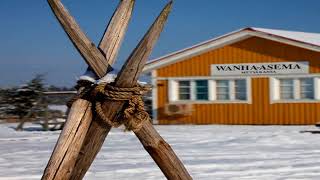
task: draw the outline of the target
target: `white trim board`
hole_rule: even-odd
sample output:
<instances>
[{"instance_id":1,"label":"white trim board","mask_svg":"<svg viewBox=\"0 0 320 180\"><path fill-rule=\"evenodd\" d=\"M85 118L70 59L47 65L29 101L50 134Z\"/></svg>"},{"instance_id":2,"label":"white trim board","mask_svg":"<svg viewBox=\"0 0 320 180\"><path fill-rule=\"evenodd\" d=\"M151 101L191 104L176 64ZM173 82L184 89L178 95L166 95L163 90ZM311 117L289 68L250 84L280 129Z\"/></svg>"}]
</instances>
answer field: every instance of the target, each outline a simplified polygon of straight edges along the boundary
<instances>
[{"instance_id":1,"label":"white trim board","mask_svg":"<svg viewBox=\"0 0 320 180\"><path fill-rule=\"evenodd\" d=\"M158 97L157 93L158 93L157 85L157 81L156 76L157 78L157 74L156 70L154 70L151 72L152 84L152 88L153 86L152 91L152 123L155 124L159 124L158 119Z\"/></svg>"},{"instance_id":2,"label":"white trim board","mask_svg":"<svg viewBox=\"0 0 320 180\"><path fill-rule=\"evenodd\" d=\"M224 46L238 42L251 37L258 37L294 46L299 47L318 52L320 52L320 46L315 45L305 42L299 41L276 35L267 33L253 28L245 28L219 37L202 43L196 45L170 54L156 59L149 62L144 66L143 72L148 72L152 70L160 68L171 64L176 63L195 56Z\"/></svg>"}]
</instances>

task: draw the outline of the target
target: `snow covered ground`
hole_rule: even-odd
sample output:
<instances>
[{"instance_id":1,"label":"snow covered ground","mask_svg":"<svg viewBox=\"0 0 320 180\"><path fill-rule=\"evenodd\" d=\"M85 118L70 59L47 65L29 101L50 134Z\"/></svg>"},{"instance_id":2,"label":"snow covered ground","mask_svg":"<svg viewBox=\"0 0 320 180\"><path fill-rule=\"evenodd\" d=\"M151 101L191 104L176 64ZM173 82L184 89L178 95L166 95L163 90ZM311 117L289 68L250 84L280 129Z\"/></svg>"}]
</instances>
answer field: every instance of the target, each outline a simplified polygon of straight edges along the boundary
<instances>
[{"instance_id":1,"label":"snow covered ground","mask_svg":"<svg viewBox=\"0 0 320 180\"><path fill-rule=\"evenodd\" d=\"M65 113L66 112L68 107L65 105L50 105L47 107L51 110L57 110Z\"/></svg>"},{"instance_id":2,"label":"snow covered ground","mask_svg":"<svg viewBox=\"0 0 320 180\"><path fill-rule=\"evenodd\" d=\"M207 126L157 126L155 127L170 144L185 164L194 179L203 179L207 180L218 179L224 180L229 179L237 180L242 179L276 180L285 179L320 179L320 134L300 133L301 130L317 129L311 126L223 126L209 125ZM23 132L17 132L12 129L13 125L3 123L0 127L0 180L23 180L40 179L41 175L60 132L48 132L34 131L30 128ZM84 179L102 179L159 180L165 178L133 134L129 132L124 133L121 129L113 129L97 158Z\"/></svg>"}]
</instances>

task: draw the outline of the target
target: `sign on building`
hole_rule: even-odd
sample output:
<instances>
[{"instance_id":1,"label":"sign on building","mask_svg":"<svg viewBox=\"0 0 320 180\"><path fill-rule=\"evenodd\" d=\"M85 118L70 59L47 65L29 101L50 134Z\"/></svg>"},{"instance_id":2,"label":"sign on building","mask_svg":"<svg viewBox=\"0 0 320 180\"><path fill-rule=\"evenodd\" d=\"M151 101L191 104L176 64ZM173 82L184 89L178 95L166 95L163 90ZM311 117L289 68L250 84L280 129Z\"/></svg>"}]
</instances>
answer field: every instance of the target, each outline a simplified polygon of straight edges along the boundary
<instances>
[{"instance_id":1,"label":"sign on building","mask_svg":"<svg viewBox=\"0 0 320 180\"><path fill-rule=\"evenodd\" d=\"M245 76L266 75L275 75L296 74L308 74L309 72L309 62L305 61L300 61L302 62L289 62L267 63L254 63L232 64L212 64L211 67L211 75L214 76Z\"/></svg>"}]
</instances>

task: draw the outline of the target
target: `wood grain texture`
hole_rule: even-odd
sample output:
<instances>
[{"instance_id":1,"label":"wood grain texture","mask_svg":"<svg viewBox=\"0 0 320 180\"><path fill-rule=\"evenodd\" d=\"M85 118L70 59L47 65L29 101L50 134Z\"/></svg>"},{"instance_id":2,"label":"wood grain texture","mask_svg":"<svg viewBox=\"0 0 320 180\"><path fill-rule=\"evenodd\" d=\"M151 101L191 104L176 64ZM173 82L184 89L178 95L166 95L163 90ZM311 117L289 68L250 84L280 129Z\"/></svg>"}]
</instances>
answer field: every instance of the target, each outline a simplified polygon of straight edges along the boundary
<instances>
[{"instance_id":1,"label":"wood grain texture","mask_svg":"<svg viewBox=\"0 0 320 180\"><path fill-rule=\"evenodd\" d=\"M67 179L73 168L72 164L74 164L76 158L82 145L83 140L85 136L86 132L85 132L88 128L91 122L85 119L92 119L91 103L88 101L79 99L73 103L73 105L68 116L68 119L60 135L56 145L48 163L43 175L42 179L48 180L55 179ZM83 119L78 119L79 116Z\"/></svg>"},{"instance_id":2,"label":"wood grain texture","mask_svg":"<svg viewBox=\"0 0 320 180\"><path fill-rule=\"evenodd\" d=\"M70 14L66 8L63 5L60 0L47 0L50 6L56 17L72 42L81 55L87 63L98 76L101 77L105 75L107 67L108 67L108 62L101 52L99 50L95 45L85 34L80 28L76 21L75 20Z\"/></svg>"},{"instance_id":3,"label":"wood grain texture","mask_svg":"<svg viewBox=\"0 0 320 180\"><path fill-rule=\"evenodd\" d=\"M101 49L109 63L110 64L114 64L115 61L121 45L124 38L123 38L127 30L130 17L132 16L132 12L134 5L135 0L121 0L111 20L108 25L108 27L105 32L104 35L99 44L99 48Z\"/></svg>"},{"instance_id":4,"label":"wood grain texture","mask_svg":"<svg viewBox=\"0 0 320 180\"><path fill-rule=\"evenodd\" d=\"M60 136L50 159L44 172L42 179L69 179L77 157L80 151L81 147L90 125L92 120L92 110L90 102L82 99L79 99L73 103L73 104L64 128ZM113 55L106 59L111 62L111 64L115 62L116 55L123 39L132 13L133 8L134 0L122 0L119 5L110 22L101 41L99 47L102 53L109 53ZM106 72L106 65L104 70Z\"/></svg>"},{"instance_id":5,"label":"wood grain texture","mask_svg":"<svg viewBox=\"0 0 320 180\"><path fill-rule=\"evenodd\" d=\"M125 64L122 68L115 82L115 86L120 87L131 87L135 85L144 66L163 28L173 3L171 1L163 10L144 37L129 57ZM181 162L170 147L161 137L153 127L151 123L147 122L140 131L136 133L145 148L156 162L165 175L169 179L192 179ZM103 125L102 120L96 117L88 131L83 147L76 163L77 165L73 171L71 179L75 180L82 179L92 163L95 157L101 148L105 138L111 127L107 125ZM109 119L116 119L123 110L124 102L112 101L109 100L103 103L103 109L105 109L105 113Z\"/></svg>"},{"instance_id":6,"label":"wood grain texture","mask_svg":"<svg viewBox=\"0 0 320 180\"><path fill-rule=\"evenodd\" d=\"M142 144L145 150L150 154L153 159L157 164L166 177L167 179L178 180L191 180L192 178L185 167L184 166L168 143L164 140L154 128L152 124L148 120L139 131L135 132L134 132Z\"/></svg>"}]
</instances>

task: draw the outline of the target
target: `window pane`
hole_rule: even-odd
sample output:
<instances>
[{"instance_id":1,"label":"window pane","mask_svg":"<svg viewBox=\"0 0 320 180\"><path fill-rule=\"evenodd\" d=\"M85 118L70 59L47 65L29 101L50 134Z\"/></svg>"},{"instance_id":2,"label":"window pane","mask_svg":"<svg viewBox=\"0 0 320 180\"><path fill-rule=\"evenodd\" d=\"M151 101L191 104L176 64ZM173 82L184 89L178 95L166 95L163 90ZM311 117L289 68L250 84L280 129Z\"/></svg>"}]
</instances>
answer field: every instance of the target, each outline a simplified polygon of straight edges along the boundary
<instances>
[{"instance_id":1,"label":"window pane","mask_svg":"<svg viewBox=\"0 0 320 180\"><path fill-rule=\"evenodd\" d=\"M312 85L313 83L313 78L302 78L301 80L300 78L300 83L302 86L305 85Z\"/></svg>"},{"instance_id":2,"label":"window pane","mask_svg":"<svg viewBox=\"0 0 320 180\"><path fill-rule=\"evenodd\" d=\"M198 86L197 91L197 93L203 93L207 94L208 93L208 89L206 88L199 88Z\"/></svg>"},{"instance_id":3,"label":"window pane","mask_svg":"<svg viewBox=\"0 0 320 180\"><path fill-rule=\"evenodd\" d=\"M195 81L196 87L196 99L199 100L208 100L208 81L206 80L197 80Z\"/></svg>"},{"instance_id":4,"label":"window pane","mask_svg":"<svg viewBox=\"0 0 320 180\"><path fill-rule=\"evenodd\" d=\"M217 87L217 93L220 94L229 94L229 87Z\"/></svg>"},{"instance_id":5,"label":"window pane","mask_svg":"<svg viewBox=\"0 0 320 180\"><path fill-rule=\"evenodd\" d=\"M283 86L292 86L293 84L293 79L280 79L280 85Z\"/></svg>"},{"instance_id":6,"label":"window pane","mask_svg":"<svg viewBox=\"0 0 320 180\"><path fill-rule=\"evenodd\" d=\"M218 80L217 79L216 84L217 100L228 100L230 99L229 94L229 81L227 80Z\"/></svg>"},{"instance_id":7,"label":"window pane","mask_svg":"<svg viewBox=\"0 0 320 180\"><path fill-rule=\"evenodd\" d=\"M190 100L190 94L179 94L179 100Z\"/></svg>"},{"instance_id":8,"label":"window pane","mask_svg":"<svg viewBox=\"0 0 320 180\"><path fill-rule=\"evenodd\" d=\"M236 93L236 99L239 100L247 100L247 96L246 93Z\"/></svg>"},{"instance_id":9,"label":"window pane","mask_svg":"<svg viewBox=\"0 0 320 180\"><path fill-rule=\"evenodd\" d=\"M313 78L303 78L301 79L300 80L300 98L303 99L314 99L314 83Z\"/></svg>"},{"instance_id":10,"label":"window pane","mask_svg":"<svg viewBox=\"0 0 320 180\"><path fill-rule=\"evenodd\" d=\"M307 91L313 91L313 87L314 88L311 84L311 86L301 86L300 89L302 92Z\"/></svg>"},{"instance_id":11,"label":"window pane","mask_svg":"<svg viewBox=\"0 0 320 180\"><path fill-rule=\"evenodd\" d=\"M208 95L206 94L197 94L197 100L208 100Z\"/></svg>"},{"instance_id":12,"label":"window pane","mask_svg":"<svg viewBox=\"0 0 320 180\"><path fill-rule=\"evenodd\" d=\"M280 84L280 99L294 99L294 83L293 79L281 79L279 80Z\"/></svg>"},{"instance_id":13,"label":"window pane","mask_svg":"<svg viewBox=\"0 0 320 180\"><path fill-rule=\"evenodd\" d=\"M235 99L238 100L246 100L247 98L247 89L246 80L242 79L238 80L235 80Z\"/></svg>"},{"instance_id":14,"label":"window pane","mask_svg":"<svg viewBox=\"0 0 320 180\"><path fill-rule=\"evenodd\" d=\"M217 87L229 87L229 81L227 80L217 80Z\"/></svg>"},{"instance_id":15,"label":"window pane","mask_svg":"<svg viewBox=\"0 0 320 180\"><path fill-rule=\"evenodd\" d=\"M236 80L235 81L235 86L238 87L246 87L246 80L242 79L238 79Z\"/></svg>"},{"instance_id":16,"label":"window pane","mask_svg":"<svg viewBox=\"0 0 320 180\"><path fill-rule=\"evenodd\" d=\"M206 80L196 80L196 86L207 86L208 85L208 81Z\"/></svg>"},{"instance_id":17,"label":"window pane","mask_svg":"<svg viewBox=\"0 0 320 180\"><path fill-rule=\"evenodd\" d=\"M229 100L230 98L229 99L229 94L217 94L217 99L220 100Z\"/></svg>"},{"instance_id":18,"label":"window pane","mask_svg":"<svg viewBox=\"0 0 320 180\"><path fill-rule=\"evenodd\" d=\"M282 92L287 92L288 93L293 92L293 86L282 86L281 89Z\"/></svg>"},{"instance_id":19,"label":"window pane","mask_svg":"<svg viewBox=\"0 0 320 180\"><path fill-rule=\"evenodd\" d=\"M189 87L190 85L190 81L179 81L179 87L185 86Z\"/></svg>"},{"instance_id":20,"label":"window pane","mask_svg":"<svg viewBox=\"0 0 320 180\"><path fill-rule=\"evenodd\" d=\"M246 88L247 90L246 86L242 87L240 86L236 87L238 86L235 86L235 91L238 92L246 92Z\"/></svg>"},{"instance_id":21,"label":"window pane","mask_svg":"<svg viewBox=\"0 0 320 180\"><path fill-rule=\"evenodd\" d=\"M179 90L180 93L189 93L190 92L190 88L186 87L180 87Z\"/></svg>"},{"instance_id":22,"label":"window pane","mask_svg":"<svg viewBox=\"0 0 320 180\"><path fill-rule=\"evenodd\" d=\"M314 99L314 92L304 92L302 93L301 94L301 99Z\"/></svg>"},{"instance_id":23,"label":"window pane","mask_svg":"<svg viewBox=\"0 0 320 180\"><path fill-rule=\"evenodd\" d=\"M294 99L294 97L292 93L282 93L280 94L281 98L282 99Z\"/></svg>"},{"instance_id":24,"label":"window pane","mask_svg":"<svg viewBox=\"0 0 320 180\"><path fill-rule=\"evenodd\" d=\"M189 100L191 99L190 92L190 81L180 81L178 82L179 86L179 100Z\"/></svg>"}]
</instances>

